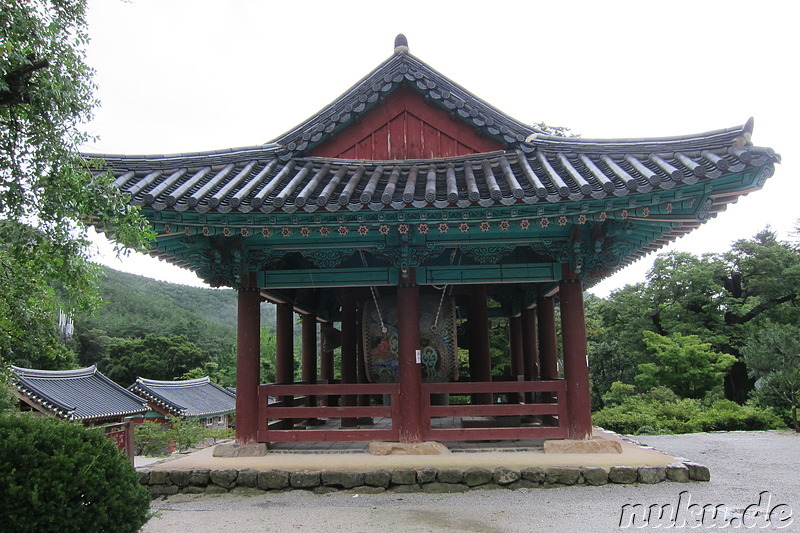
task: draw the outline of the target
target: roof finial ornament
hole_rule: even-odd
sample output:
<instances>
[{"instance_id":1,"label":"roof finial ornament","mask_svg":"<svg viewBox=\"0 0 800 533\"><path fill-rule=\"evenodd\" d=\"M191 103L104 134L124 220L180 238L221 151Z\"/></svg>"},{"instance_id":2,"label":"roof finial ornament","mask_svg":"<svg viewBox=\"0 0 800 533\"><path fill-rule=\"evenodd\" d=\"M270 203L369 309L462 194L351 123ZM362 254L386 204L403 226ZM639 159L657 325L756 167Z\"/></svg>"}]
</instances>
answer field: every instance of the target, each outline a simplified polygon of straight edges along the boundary
<instances>
[{"instance_id":1,"label":"roof finial ornament","mask_svg":"<svg viewBox=\"0 0 800 533\"><path fill-rule=\"evenodd\" d=\"M395 39L395 54L404 53L409 53L408 41L404 34L398 34Z\"/></svg>"}]
</instances>

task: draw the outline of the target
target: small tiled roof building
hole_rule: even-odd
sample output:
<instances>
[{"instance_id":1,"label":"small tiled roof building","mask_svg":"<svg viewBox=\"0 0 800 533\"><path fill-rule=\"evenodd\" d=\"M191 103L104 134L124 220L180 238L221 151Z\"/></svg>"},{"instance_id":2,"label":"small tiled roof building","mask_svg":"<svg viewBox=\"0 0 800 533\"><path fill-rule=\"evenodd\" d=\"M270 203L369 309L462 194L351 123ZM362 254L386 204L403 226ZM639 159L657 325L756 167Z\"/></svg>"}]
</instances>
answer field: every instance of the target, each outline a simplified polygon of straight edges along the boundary
<instances>
[{"instance_id":1,"label":"small tiled roof building","mask_svg":"<svg viewBox=\"0 0 800 533\"><path fill-rule=\"evenodd\" d=\"M165 419L173 417L189 420L198 420L202 425L228 428L231 421L231 417L235 412L235 394L224 388L214 383L207 376L202 378L179 381L170 381L150 380L139 377L135 383L129 387L130 391L146 400L150 411L145 415L144 419Z\"/></svg>"},{"instance_id":2,"label":"small tiled roof building","mask_svg":"<svg viewBox=\"0 0 800 533\"><path fill-rule=\"evenodd\" d=\"M73 370L38 370L11 366L11 372L21 410L55 415L60 418L72 421L80 421L88 425L94 425L102 423L122 422L125 417L140 415L148 411L143 400L106 377L94 366Z\"/></svg>"}]
</instances>

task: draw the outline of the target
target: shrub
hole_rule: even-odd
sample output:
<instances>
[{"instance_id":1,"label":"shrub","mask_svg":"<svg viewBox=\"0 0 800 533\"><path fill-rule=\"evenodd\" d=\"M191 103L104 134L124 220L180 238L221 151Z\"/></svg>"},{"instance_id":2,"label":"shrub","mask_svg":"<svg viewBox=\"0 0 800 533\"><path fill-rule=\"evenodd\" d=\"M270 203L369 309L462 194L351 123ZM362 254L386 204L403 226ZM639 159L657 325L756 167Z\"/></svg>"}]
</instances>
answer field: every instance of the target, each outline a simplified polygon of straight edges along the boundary
<instances>
[{"instance_id":1,"label":"shrub","mask_svg":"<svg viewBox=\"0 0 800 533\"><path fill-rule=\"evenodd\" d=\"M136 451L136 455L153 456L160 456L169 454L169 446L171 438L168 425L147 420L139 424L135 424L134 429L134 440Z\"/></svg>"},{"instance_id":2,"label":"shrub","mask_svg":"<svg viewBox=\"0 0 800 533\"><path fill-rule=\"evenodd\" d=\"M178 451L183 451L194 446L204 438L205 434L205 428L201 427L198 422L190 420L185 420L177 418L170 419L171 427L170 435L175 444Z\"/></svg>"},{"instance_id":3,"label":"shrub","mask_svg":"<svg viewBox=\"0 0 800 533\"><path fill-rule=\"evenodd\" d=\"M113 442L103 437L99 431L85 428L79 424L65 422L49 417L36 418L29 416L1 415L0 420L0 514L3 518L3 527L17 527L21 530L41 532L136 532L148 520L150 499L147 489L139 483L138 477L127 458L119 452Z\"/></svg>"},{"instance_id":4,"label":"shrub","mask_svg":"<svg viewBox=\"0 0 800 533\"><path fill-rule=\"evenodd\" d=\"M593 414L593 423L604 428L624 434L665 433L687 433L708 431L759 430L778 429L786 427L780 417L770 410L751 406L742 406L727 400L719 400L706 407L700 400L688 398L679 399L669 391L656 388L649 393L626 398L621 403L599 410Z\"/></svg>"}]
</instances>

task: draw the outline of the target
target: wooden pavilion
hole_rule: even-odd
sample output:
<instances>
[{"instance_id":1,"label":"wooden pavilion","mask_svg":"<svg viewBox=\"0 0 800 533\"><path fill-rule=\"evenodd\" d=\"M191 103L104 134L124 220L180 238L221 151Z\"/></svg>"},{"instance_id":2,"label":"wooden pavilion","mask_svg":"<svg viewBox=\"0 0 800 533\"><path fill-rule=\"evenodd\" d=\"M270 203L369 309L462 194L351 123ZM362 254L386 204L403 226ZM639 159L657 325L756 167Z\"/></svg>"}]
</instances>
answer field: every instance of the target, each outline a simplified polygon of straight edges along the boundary
<instances>
[{"instance_id":1,"label":"wooden pavilion","mask_svg":"<svg viewBox=\"0 0 800 533\"><path fill-rule=\"evenodd\" d=\"M313 440L398 440L402 442L591 437L591 425L583 289L695 228L744 194L760 189L780 159L772 150L751 144L752 120L741 126L694 135L665 138L602 140L551 136L507 116L410 54L404 37L398 35L394 54L324 109L290 131L264 145L200 153L138 156L99 154L116 178L116 184L143 212L159 234L151 254L195 272L211 285L236 288L239 295L236 427L238 443ZM259 384L259 305L265 299L277 304L276 384ZM509 318L510 379L493 380L490 353L490 318L498 312ZM302 383L294 382L292 324L296 313L302 320ZM317 418L342 421L333 429L298 428L292 421ZM458 376L458 347L468 350L469 377ZM391 419L386 429L364 424L375 417ZM453 416L463 424L444 428L435 420ZM560 351L556 331L556 301L560 310L562 337ZM449 405L449 396L471 397L468 405Z\"/></svg>"}]
</instances>

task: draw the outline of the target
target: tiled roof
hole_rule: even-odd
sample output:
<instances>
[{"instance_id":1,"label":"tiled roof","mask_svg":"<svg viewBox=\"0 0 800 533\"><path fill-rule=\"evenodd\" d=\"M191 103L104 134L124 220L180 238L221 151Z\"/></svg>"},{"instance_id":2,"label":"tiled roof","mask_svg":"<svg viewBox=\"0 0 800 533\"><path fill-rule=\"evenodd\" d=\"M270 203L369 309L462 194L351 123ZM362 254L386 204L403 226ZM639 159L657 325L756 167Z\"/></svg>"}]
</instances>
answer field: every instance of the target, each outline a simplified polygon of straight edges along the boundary
<instances>
[{"instance_id":1,"label":"tiled roof","mask_svg":"<svg viewBox=\"0 0 800 533\"><path fill-rule=\"evenodd\" d=\"M753 120L741 126L684 137L612 140L562 138L535 134L513 150L435 160L397 161L364 161L303 157L282 161L275 145L226 151L162 156L102 156L117 178L115 183L132 197L131 204L162 210L229 213L318 211L402 209L410 207L462 208L474 205L485 207L543 202L572 202L641 193L715 179L725 174L780 161L772 149L752 146L749 142Z\"/></svg>"},{"instance_id":2,"label":"tiled roof","mask_svg":"<svg viewBox=\"0 0 800 533\"><path fill-rule=\"evenodd\" d=\"M235 395L229 391L210 381L209 377L180 381L168 381L150 380L139 377L134 384L129 387L130 391L158 404L174 414L185 417L211 416L229 414L235 412Z\"/></svg>"},{"instance_id":3,"label":"tiled roof","mask_svg":"<svg viewBox=\"0 0 800 533\"><path fill-rule=\"evenodd\" d=\"M11 370L17 388L20 392L51 411L58 416L70 420L89 420L132 415L144 413L147 409L139 398L103 375L93 365L87 368L63 371L37 370L12 366Z\"/></svg>"}]
</instances>

